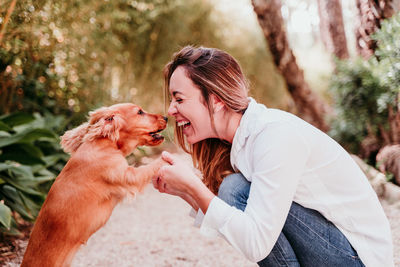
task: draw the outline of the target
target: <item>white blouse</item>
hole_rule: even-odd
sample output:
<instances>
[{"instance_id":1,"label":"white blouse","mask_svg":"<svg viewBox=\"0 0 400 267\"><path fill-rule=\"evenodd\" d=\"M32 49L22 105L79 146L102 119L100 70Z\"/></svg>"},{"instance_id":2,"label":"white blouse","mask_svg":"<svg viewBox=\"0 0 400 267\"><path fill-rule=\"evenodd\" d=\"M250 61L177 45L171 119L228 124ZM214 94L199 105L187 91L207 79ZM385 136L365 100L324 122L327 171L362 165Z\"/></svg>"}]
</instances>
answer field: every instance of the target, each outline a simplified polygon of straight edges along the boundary
<instances>
[{"instance_id":1,"label":"white blouse","mask_svg":"<svg viewBox=\"0 0 400 267\"><path fill-rule=\"evenodd\" d=\"M393 248L389 223L376 195L364 174L350 156L340 145L327 135L303 120L289 113L280 110L270 109L250 98L250 103L241 120L233 140L231 152L231 163L235 171L242 173L251 184L246 210L242 211L230 206L217 197L213 198L205 215L199 212L196 219L202 233L206 235L221 235L234 247L241 252L251 261L257 262L265 258L271 251L285 223L292 201L306 207L319 211L323 216L336 225L347 238L366 266L393 266Z\"/></svg>"}]
</instances>

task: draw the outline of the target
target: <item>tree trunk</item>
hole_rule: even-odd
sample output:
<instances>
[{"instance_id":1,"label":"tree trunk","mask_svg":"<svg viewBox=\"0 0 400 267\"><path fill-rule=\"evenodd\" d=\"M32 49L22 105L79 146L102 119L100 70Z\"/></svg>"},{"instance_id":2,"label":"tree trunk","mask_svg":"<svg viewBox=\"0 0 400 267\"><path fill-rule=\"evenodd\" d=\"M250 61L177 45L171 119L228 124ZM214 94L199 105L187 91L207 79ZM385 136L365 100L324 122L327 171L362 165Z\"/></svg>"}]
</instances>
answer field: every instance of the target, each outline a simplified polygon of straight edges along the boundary
<instances>
[{"instance_id":1,"label":"tree trunk","mask_svg":"<svg viewBox=\"0 0 400 267\"><path fill-rule=\"evenodd\" d=\"M14 10L16 4L16 0L13 0L10 5L7 11L7 13L3 23L2 24L0 31L0 45L2 42L2 40L4 36L7 25L12 14Z\"/></svg>"},{"instance_id":2,"label":"tree trunk","mask_svg":"<svg viewBox=\"0 0 400 267\"><path fill-rule=\"evenodd\" d=\"M328 51L340 59L345 59L349 57L349 55L343 20L342 8L340 0L318 0L318 6L320 21L320 31L322 40L324 44Z\"/></svg>"},{"instance_id":3,"label":"tree trunk","mask_svg":"<svg viewBox=\"0 0 400 267\"><path fill-rule=\"evenodd\" d=\"M323 118L331 111L330 107L315 94L310 89L304 78L303 72L296 63L296 59L289 45L284 27L284 22L281 13L281 2L278 0L252 0L253 7L268 44L276 66L285 79L287 86L296 106L297 111L301 117L323 131L327 131L329 127Z\"/></svg>"},{"instance_id":4,"label":"tree trunk","mask_svg":"<svg viewBox=\"0 0 400 267\"><path fill-rule=\"evenodd\" d=\"M396 12L400 10L400 2L397 0L356 0L356 4L358 11L358 24L356 27L356 46L359 54L366 59L370 57L374 52L376 48L376 42L372 40L371 36L376 30L380 28L382 20L389 18Z\"/></svg>"}]
</instances>

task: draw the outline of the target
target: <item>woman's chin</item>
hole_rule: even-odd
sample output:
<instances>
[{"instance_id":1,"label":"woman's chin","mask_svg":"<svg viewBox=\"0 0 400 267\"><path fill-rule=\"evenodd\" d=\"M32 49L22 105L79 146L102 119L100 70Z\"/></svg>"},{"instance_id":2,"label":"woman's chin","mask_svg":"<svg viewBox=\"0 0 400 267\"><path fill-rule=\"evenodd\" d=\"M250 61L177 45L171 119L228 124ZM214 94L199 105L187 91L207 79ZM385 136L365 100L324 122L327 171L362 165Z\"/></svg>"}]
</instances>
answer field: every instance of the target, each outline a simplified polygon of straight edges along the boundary
<instances>
[{"instance_id":1,"label":"woman's chin","mask_svg":"<svg viewBox=\"0 0 400 267\"><path fill-rule=\"evenodd\" d=\"M205 133L198 133L196 134L193 130L193 128L189 128L189 127L186 129L184 129L183 134L185 135L187 143L191 145L195 144L195 143L199 142L208 138L212 138L213 137L209 134Z\"/></svg>"},{"instance_id":2,"label":"woman's chin","mask_svg":"<svg viewBox=\"0 0 400 267\"><path fill-rule=\"evenodd\" d=\"M197 137L192 134L184 133L184 134L186 138L187 143L191 145L193 145L193 144L198 142L199 141Z\"/></svg>"},{"instance_id":3,"label":"woman's chin","mask_svg":"<svg viewBox=\"0 0 400 267\"><path fill-rule=\"evenodd\" d=\"M191 135L186 135L186 140L188 144L192 145L196 143L211 137L203 136L205 137L202 137Z\"/></svg>"},{"instance_id":4,"label":"woman's chin","mask_svg":"<svg viewBox=\"0 0 400 267\"><path fill-rule=\"evenodd\" d=\"M197 141L190 137L186 136L186 139L188 144L192 145L197 142Z\"/></svg>"}]
</instances>

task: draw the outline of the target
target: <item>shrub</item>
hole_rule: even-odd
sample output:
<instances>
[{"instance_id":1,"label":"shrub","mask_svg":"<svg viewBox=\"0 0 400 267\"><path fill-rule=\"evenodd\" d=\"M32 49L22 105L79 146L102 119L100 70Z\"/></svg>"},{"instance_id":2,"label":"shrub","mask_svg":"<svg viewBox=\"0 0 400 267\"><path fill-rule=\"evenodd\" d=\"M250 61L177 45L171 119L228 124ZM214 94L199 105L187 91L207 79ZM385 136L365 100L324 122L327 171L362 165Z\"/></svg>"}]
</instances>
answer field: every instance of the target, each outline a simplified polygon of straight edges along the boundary
<instances>
[{"instance_id":1,"label":"shrub","mask_svg":"<svg viewBox=\"0 0 400 267\"><path fill-rule=\"evenodd\" d=\"M16 226L16 216L21 216L24 220L33 221L37 215L48 191L53 181L58 173L64 165L68 157L60 148L58 137L55 132L59 128L64 126L66 120L61 116L53 116L48 114L44 117L38 114L12 113L14 114L4 115L0 117L0 232L11 234L18 233Z\"/></svg>"},{"instance_id":2,"label":"shrub","mask_svg":"<svg viewBox=\"0 0 400 267\"><path fill-rule=\"evenodd\" d=\"M336 72L331 79L330 89L335 100L337 116L332 124L332 129L330 134L352 152L374 161L374 157L379 148L387 144L400 141L400 134L393 123L399 117L400 53L400 15L396 16L382 23L382 27L373 37L377 42L378 46L374 56L367 60L360 59L338 61Z\"/></svg>"}]
</instances>

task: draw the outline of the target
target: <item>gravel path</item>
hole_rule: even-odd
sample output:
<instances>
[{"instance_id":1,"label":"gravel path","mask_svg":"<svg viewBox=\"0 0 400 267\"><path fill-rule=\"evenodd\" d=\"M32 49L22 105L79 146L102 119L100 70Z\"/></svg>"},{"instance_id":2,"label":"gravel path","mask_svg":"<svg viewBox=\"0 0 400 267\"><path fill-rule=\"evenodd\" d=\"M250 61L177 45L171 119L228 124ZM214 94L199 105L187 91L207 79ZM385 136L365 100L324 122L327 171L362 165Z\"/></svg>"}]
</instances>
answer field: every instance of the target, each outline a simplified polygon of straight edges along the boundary
<instances>
[{"instance_id":1,"label":"gravel path","mask_svg":"<svg viewBox=\"0 0 400 267\"><path fill-rule=\"evenodd\" d=\"M94 266L98 267L159 266L195 267L206 266L253 267L258 266L246 260L240 253L236 251L222 238L210 239L200 235L198 229L193 226L193 219L188 215L190 208L186 203L178 198L164 194L161 194L154 190L152 186L148 186L143 193L138 195L135 200L127 201L117 206L107 224L90 238L87 244L81 247L73 262L72 267ZM391 222L395 251L395 265L400 267L400 204L396 206L389 206L386 202L381 202ZM2 266L20 266L21 256ZM22 256L23 248L20 253Z\"/></svg>"},{"instance_id":2,"label":"gravel path","mask_svg":"<svg viewBox=\"0 0 400 267\"><path fill-rule=\"evenodd\" d=\"M94 266L201 266L258 266L248 261L223 240L219 238L211 239L201 236L197 228L193 227L193 220L189 215L190 206L178 198L157 192L149 185L145 192L129 203L125 202L115 209L111 218L105 227L98 231L78 253L72 265L73 267Z\"/></svg>"}]
</instances>

